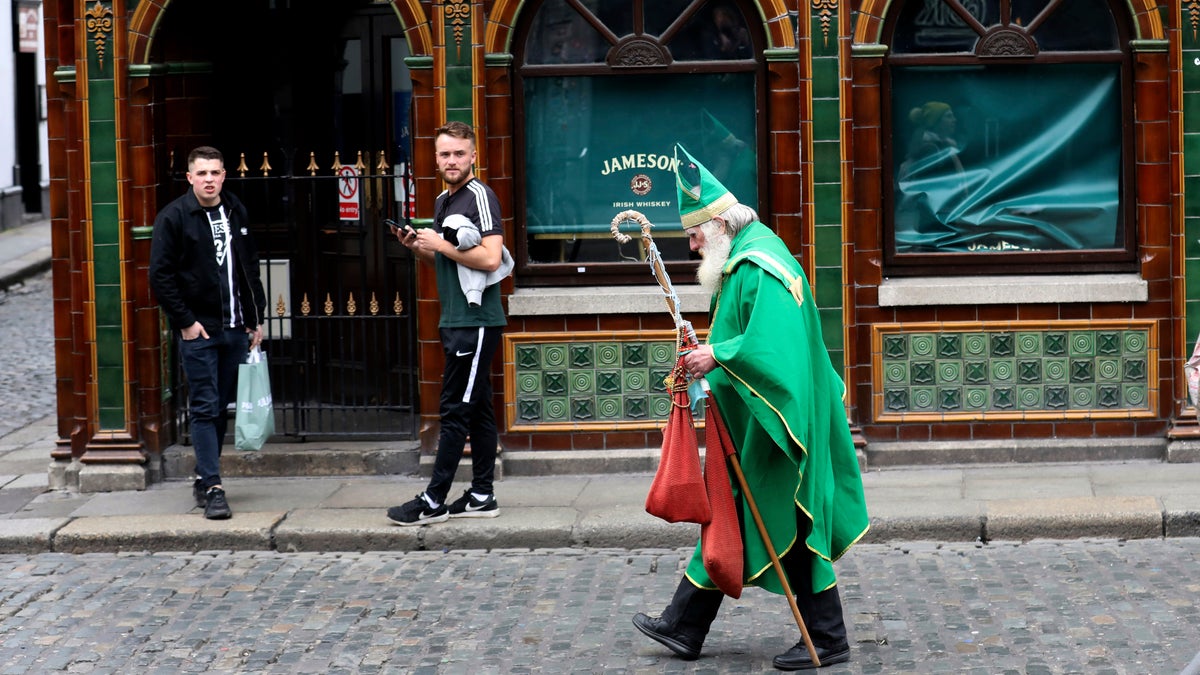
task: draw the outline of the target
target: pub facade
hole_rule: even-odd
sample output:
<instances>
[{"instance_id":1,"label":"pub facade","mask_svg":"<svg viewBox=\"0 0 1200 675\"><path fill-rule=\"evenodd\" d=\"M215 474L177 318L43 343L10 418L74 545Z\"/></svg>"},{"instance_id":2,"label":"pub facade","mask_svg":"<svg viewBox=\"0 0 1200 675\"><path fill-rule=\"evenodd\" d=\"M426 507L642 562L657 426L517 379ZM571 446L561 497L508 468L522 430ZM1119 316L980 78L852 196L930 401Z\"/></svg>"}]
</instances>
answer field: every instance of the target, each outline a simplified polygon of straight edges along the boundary
<instances>
[{"instance_id":1,"label":"pub facade","mask_svg":"<svg viewBox=\"0 0 1200 675\"><path fill-rule=\"evenodd\" d=\"M924 461L1067 461L1105 457L1195 461L1196 417L1183 372L1200 324L1200 213L1187 205L1200 150L1187 155L1200 131L1200 28L1191 5L1133 0L865 0L853 3L783 0L470 0L310 3L283 0L48 0L44 3L59 441L52 454L52 484L84 490L137 487L161 478L166 448L187 443L186 384L175 366L173 342L146 283L149 245L156 210L186 189L184 159L196 145L214 145L226 155L227 186L248 205L269 302L266 329L279 442L339 439L405 442L427 457L436 446L441 363L434 278L389 233L385 219L429 225L440 185L433 159L433 130L447 119L468 122L478 133L477 173L501 198L506 243L518 265L502 286L509 323L493 374L503 457L646 450L652 460L670 407L662 381L675 360L673 323L638 240L619 245L609 230L615 214L633 208L647 218L686 317L703 332L709 307L678 221L672 147L680 142L787 242L811 280L831 357L846 379L846 412L866 466Z\"/></svg>"}]
</instances>

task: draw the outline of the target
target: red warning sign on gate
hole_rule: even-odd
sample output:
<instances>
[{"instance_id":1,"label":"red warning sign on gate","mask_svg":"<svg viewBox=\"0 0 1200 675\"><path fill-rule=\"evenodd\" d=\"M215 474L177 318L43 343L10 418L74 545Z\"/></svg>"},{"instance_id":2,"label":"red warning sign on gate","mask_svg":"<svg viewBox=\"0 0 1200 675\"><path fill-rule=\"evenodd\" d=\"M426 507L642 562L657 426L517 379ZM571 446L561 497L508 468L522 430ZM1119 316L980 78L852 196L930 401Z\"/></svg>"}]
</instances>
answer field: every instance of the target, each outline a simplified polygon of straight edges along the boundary
<instances>
[{"instance_id":1,"label":"red warning sign on gate","mask_svg":"<svg viewBox=\"0 0 1200 675\"><path fill-rule=\"evenodd\" d=\"M360 221L359 192L359 186L360 182L357 170L351 166L342 166L338 173L339 209L340 221Z\"/></svg>"}]
</instances>

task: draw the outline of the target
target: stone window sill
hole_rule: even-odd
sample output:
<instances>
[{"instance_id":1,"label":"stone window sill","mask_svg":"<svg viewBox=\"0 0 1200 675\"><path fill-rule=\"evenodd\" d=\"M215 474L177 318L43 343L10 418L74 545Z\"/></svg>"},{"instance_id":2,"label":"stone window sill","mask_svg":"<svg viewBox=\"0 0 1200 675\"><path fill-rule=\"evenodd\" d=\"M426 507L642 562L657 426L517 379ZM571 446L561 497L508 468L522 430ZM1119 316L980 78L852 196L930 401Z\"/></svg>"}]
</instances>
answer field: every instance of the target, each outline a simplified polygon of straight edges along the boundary
<instances>
[{"instance_id":1,"label":"stone window sill","mask_svg":"<svg viewBox=\"0 0 1200 675\"><path fill-rule=\"evenodd\" d=\"M1049 275L942 277L885 279L879 289L879 306L886 307L956 305L986 305L1007 304L1144 302L1148 300L1148 283L1136 274L1094 274L1090 275Z\"/></svg>"},{"instance_id":2,"label":"stone window sill","mask_svg":"<svg viewBox=\"0 0 1200 675\"><path fill-rule=\"evenodd\" d=\"M647 286L557 287L519 288L508 298L508 315L513 316L552 316L606 314L637 314L660 313L667 314L668 310L663 292L656 284ZM686 313L703 313L709 310L709 293L696 284L674 286L681 310Z\"/></svg>"}]
</instances>

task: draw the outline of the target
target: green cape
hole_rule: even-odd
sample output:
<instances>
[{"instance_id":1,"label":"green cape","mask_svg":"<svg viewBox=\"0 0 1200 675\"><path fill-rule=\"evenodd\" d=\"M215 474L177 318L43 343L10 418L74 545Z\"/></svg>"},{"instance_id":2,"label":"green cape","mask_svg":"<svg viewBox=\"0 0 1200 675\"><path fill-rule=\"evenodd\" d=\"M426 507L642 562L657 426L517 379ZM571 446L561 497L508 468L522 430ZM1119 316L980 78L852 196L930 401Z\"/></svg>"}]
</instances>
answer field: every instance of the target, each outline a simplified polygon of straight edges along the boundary
<instances>
[{"instance_id":1,"label":"green cape","mask_svg":"<svg viewBox=\"0 0 1200 675\"><path fill-rule=\"evenodd\" d=\"M859 467L842 400L846 388L831 361L823 340L817 309L804 273L781 239L762 224L754 221L735 236L721 287L712 300L708 341L720 366L706 376L720 411L730 431L747 483L768 531L777 556L782 556L797 543L797 507L813 526L805 544L814 553L812 589L816 593L837 583L832 564L866 533L869 525ZM762 539L731 470L734 493L739 505L745 549L745 582L780 594L783 590ZM686 575L701 588L716 588L704 570L698 544ZM795 592L801 590L801 580L788 580Z\"/></svg>"}]
</instances>

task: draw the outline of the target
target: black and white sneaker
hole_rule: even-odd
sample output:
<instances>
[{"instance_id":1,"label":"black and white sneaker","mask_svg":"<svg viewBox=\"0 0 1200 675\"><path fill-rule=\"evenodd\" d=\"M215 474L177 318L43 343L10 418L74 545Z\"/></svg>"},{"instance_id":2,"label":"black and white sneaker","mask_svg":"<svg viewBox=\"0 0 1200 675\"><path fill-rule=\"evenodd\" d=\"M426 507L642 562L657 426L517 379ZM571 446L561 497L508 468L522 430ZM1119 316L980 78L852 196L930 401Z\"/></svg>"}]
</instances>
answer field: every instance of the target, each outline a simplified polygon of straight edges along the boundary
<instances>
[{"instance_id":1,"label":"black and white sneaker","mask_svg":"<svg viewBox=\"0 0 1200 675\"><path fill-rule=\"evenodd\" d=\"M227 519L232 516L232 512L228 504L224 490L217 487L211 487L206 494L207 502L204 514L205 518L214 520Z\"/></svg>"},{"instance_id":2,"label":"black and white sneaker","mask_svg":"<svg viewBox=\"0 0 1200 675\"><path fill-rule=\"evenodd\" d=\"M483 499L478 499L469 489L464 492L463 496L450 504L448 508L450 518L493 518L499 515L498 503L494 495L488 495Z\"/></svg>"},{"instance_id":3,"label":"black and white sneaker","mask_svg":"<svg viewBox=\"0 0 1200 675\"><path fill-rule=\"evenodd\" d=\"M389 508L387 512L388 519L395 524L403 526L410 526L432 524L446 521L450 516L447 507L443 504L436 508L430 507L422 492L412 500L402 505Z\"/></svg>"}]
</instances>

